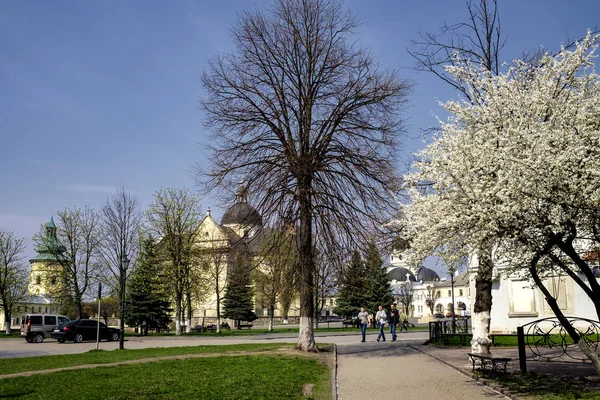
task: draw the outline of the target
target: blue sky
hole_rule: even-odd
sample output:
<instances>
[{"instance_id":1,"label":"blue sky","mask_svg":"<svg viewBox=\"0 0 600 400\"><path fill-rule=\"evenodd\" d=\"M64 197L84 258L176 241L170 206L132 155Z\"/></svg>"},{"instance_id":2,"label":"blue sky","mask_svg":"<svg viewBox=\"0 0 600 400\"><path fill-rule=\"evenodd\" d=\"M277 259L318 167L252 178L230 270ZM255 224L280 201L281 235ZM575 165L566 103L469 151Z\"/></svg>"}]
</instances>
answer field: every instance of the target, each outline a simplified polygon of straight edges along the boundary
<instances>
[{"instance_id":1,"label":"blue sky","mask_svg":"<svg viewBox=\"0 0 600 400\"><path fill-rule=\"evenodd\" d=\"M118 1L92 0L30 1L4 0L0 8L0 228L29 239L56 210L76 206L99 207L119 184L138 193L144 205L150 203L154 191L163 187L185 187L196 189L192 173L194 164L205 161L202 143L206 137L197 100L203 95L199 77L209 58L217 52L228 52L231 48L229 29L235 22L237 10L268 7L270 1L223 0L219 1ZM350 0L345 3L363 22L357 38L361 44L371 49L382 66L397 69L402 77L410 79L415 85L406 110L408 137L404 142L401 156L405 157L422 147L420 130L436 124L432 114L441 113L437 100L448 100L456 94L432 76L412 70L413 62L405 49L420 31L437 31L442 24L463 21L466 17L465 2L460 0L409 1L405 0ZM508 42L502 53L507 61L520 55L522 51L542 45L555 51L566 38L583 36L588 28L595 29L600 13L600 2L591 0L500 0L501 23ZM211 207L219 217L223 206L209 196L202 200L203 208ZM27 256L34 255L30 245Z\"/></svg>"}]
</instances>

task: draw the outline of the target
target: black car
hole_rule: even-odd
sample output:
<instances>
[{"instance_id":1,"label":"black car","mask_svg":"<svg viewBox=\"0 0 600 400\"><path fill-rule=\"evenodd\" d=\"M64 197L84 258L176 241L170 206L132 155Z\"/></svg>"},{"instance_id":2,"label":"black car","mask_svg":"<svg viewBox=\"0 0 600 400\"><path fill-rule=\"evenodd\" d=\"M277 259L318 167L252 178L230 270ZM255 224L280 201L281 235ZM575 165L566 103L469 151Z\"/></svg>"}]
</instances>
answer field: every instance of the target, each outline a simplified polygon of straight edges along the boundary
<instances>
[{"instance_id":1,"label":"black car","mask_svg":"<svg viewBox=\"0 0 600 400\"><path fill-rule=\"evenodd\" d=\"M66 342L67 340L79 343L85 340L96 340L98 325L98 321L86 319L81 319L79 320L71 321L59 326L55 326L50 336L62 343ZM119 330L115 328L111 328L100 322L100 327L99 331L101 340L105 339L109 341L117 341L120 337Z\"/></svg>"}]
</instances>

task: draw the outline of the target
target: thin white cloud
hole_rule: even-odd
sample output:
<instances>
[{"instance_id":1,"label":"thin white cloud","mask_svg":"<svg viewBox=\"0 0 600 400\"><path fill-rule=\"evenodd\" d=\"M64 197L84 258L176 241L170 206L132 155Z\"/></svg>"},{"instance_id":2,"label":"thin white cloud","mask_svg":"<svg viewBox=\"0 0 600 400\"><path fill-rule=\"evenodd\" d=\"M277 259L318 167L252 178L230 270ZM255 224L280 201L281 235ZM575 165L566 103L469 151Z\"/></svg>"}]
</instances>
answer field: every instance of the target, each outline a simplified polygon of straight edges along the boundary
<instances>
[{"instance_id":1,"label":"thin white cloud","mask_svg":"<svg viewBox=\"0 0 600 400\"><path fill-rule=\"evenodd\" d=\"M69 191L88 193L92 192L93 193L111 193L115 191L115 187L101 185L87 184L71 184L64 187Z\"/></svg>"}]
</instances>

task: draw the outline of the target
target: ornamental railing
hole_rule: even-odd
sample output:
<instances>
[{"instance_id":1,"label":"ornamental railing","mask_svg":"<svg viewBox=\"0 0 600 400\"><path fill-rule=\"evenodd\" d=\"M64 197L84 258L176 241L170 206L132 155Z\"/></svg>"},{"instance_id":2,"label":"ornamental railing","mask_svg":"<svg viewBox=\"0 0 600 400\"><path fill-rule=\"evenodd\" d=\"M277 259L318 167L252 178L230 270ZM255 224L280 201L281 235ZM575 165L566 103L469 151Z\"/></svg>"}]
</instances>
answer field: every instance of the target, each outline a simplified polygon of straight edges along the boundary
<instances>
[{"instance_id":1,"label":"ornamental railing","mask_svg":"<svg viewBox=\"0 0 600 400\"><path fill-rule=\"evenodd\" d=\"M469 333L469 318L457 318L453 320L451 319L443 319L429 322L429 336L430 340L439 341L442 337L442 335L463 334Z\"/></svg>"},{"instance_id":2,"label":"ornamental railing","mask_svg":"<svg viewBox=\"0 0 600 400\"><path fill-rule=\"evenodd\" d=\"M578 346L568 333L566 329L556 317L550 317L531 322L522 326L517 327L520 369L523 374L527 371L527 359L534 361L554 361L560 358L563 361L590 362L581 351ZM598 352L598 345L600 341L600 322L578 317L565 317L577 333L580 339L584 341L594 352Z\"/></svg>"}]
</instances>

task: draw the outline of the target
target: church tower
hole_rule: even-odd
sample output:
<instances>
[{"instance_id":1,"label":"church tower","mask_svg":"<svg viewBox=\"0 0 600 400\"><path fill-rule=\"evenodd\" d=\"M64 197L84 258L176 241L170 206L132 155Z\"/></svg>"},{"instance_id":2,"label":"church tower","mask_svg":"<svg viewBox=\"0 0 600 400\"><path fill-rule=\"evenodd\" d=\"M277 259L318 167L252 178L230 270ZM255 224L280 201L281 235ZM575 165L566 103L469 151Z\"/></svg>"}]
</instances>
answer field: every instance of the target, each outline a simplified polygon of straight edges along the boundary
<instances>
[{"instance_id":1,"label":"church tower","mask_svg":"<svg viewBox=\"0 0 600 400\"><path fill-rule=\"evenodd\" d=\"M57 228L52 218L45 226L45 234L34 248L38 254L30 260L30 278L28 290L30 295L44 297L48 298L56 296L61 291L63 271L63 264L66 259L64 254L66 250L65 246L61 244L57 237Z\"/></svg>"}]
</instances>

